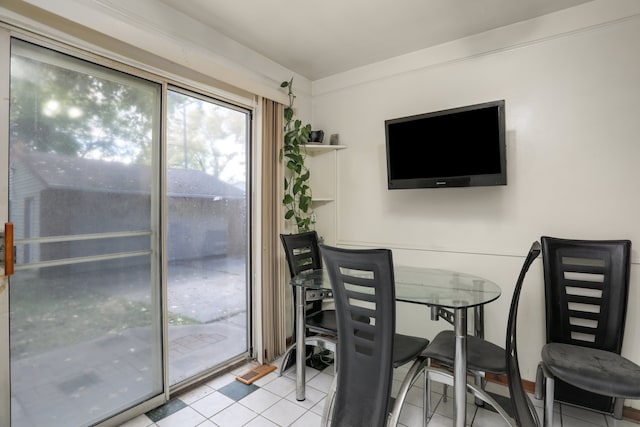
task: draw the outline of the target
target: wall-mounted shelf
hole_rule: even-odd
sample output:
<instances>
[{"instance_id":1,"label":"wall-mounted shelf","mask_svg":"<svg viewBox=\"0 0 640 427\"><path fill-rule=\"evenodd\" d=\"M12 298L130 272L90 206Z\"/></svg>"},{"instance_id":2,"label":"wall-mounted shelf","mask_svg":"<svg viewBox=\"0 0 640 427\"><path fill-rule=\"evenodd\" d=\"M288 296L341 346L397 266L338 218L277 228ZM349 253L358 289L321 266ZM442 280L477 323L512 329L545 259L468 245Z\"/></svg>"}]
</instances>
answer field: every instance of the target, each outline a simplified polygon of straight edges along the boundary
<instances>
[{"instance_id":1,"label":"wall-mounted shelf","mask_svg":"<svg viewBox=\"0 0 640 427\"><path fill-rule=\"evenodd\" d=\"M306 152L310 154L317 154L330 151L344 149L347 147L343 145L316 144L307 143L303 146Z\"/></svg>"},{"instance_id":2,"label":"wall-mounted shelf","mask_svg":"<svg viewBox=\"0 0 640 427\"><path fill-rule=\"evenodd\" d=\"M312 202L313 203L319 203L317 204L323 203L327 203L332 202L336 199L328 197L327 197L313 197Z\"/></svg>"},{"instance_id":3,"label":"wall-mounted shelf","mask_svg":"<svg viewBox=\"0 0 640 427\"><path fill-rule=\"evenodd\" d=\"M314 193L312 201L316 219L315 228L328 244L334 244L336 239L335 230L336 230L337 208L338 156L338 151L348 147L341 145L318 144L307 144L303 146L302 151L308 155L307 159L309 169L311 173L310 183Z\"/></svg>"}]
</instances>

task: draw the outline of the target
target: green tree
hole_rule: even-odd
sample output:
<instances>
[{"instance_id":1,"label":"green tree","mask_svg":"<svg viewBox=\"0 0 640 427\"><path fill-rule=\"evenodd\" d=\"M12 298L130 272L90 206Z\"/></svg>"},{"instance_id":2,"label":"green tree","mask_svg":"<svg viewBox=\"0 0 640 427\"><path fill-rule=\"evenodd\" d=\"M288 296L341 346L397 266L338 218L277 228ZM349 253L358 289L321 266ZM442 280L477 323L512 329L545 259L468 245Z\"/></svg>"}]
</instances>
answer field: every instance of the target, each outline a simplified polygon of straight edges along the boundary
<instances>
[{"instance_id":1,"label":"green tree","mask_svg":"<svg viewBox=\"0 0 640 427\"><path fill-rule=\"evenodd\" d=\"M167 137L167 164L171 167L198 170L229 181L234 181L232 169L244 171L246 147L246 114L212 102L203 100L175 92L170 92L168 104ZM244 172L237 179L244 179Z\"/></svg>"},{"instance_id":2,"label":"green tree","mask_svg":"<svg viewBox=\"0 0 640 427\"><path fill-rule=\"evenodd\" d=\"M160 85L59 53L47 50L16 40L12 45L12 61L10 131L11 145L25 150L59 154L70 156L143 164L151 164L152 142L160 133ZM167 106L167 164L171 167L202 171L230 182L246 180L246 113L216 103L169 90Z\"/></svg>"},{"instance_id":3,"label":"green tree","mask_svg":"<svg viewBox=\"0 0 640 427\"><path fill-rule=\"evenodd\" d=\"M11 142L14 147L18 145L27 150L61 154L80 157L102 158L130 162L148 163L150 156L154 115L156 108L158 87L151 89L147 82L138 85L139 79L117 72L105 72L103 68L62 54L47 52L49 61L38 60L36 54L28 55L35 50L25 43L12 58L10 129Z\"/></svg>"}]
</instances>

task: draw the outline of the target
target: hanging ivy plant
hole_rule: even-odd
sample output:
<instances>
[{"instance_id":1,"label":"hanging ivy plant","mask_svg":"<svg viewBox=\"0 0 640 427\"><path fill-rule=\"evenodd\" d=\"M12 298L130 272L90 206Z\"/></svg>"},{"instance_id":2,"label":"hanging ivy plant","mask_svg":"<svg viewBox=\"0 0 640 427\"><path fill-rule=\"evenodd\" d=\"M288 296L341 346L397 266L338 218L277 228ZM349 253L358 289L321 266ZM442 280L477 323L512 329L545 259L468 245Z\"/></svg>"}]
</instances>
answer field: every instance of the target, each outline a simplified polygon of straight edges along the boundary
<instances>
[{"instance_id":1,"label":"hanging ivy plant","mask_svg":"<svg viewBox=\"0 0 640 427\"><path fill-rule=\"evenodd\" d=\"M311 131L311 124L302 125L301 119L294 119L294 112L293 108L295 97L293 90L293 79L282 82L280 87L288 89L289 104L284 108L284 144L280 151L280 161L286 161L287 172L284 181L284 194L283 203L285 207L285 220L293 221L299 233L310 231L313 223L312 194L309 181L310 173L305 164L306 154L302 146L308 142Z\"/></svg>"}]
</instances>

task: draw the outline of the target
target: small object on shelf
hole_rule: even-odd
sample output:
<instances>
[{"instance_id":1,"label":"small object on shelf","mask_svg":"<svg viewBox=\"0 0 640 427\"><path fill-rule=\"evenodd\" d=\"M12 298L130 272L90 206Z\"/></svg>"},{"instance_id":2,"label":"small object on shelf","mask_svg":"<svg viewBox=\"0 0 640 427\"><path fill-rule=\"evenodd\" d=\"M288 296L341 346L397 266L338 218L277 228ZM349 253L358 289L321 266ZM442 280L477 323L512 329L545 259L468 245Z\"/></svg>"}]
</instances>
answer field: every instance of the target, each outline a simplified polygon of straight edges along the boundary
<instances>
[{"instance_id":1,"label":"small object on shelf","mask_svg":"<svg viewBox=\"0 0 640 427\"><path fill-rule=\"evenodd\" d=\"M330 137L330 145L339 145L339 134L335 133L337 134L332 134Z\"/></svg>"},{"instance_id":2,"label":"small object on shelf","mask_svg":"<svg viewBox=\"0 0 640 427\"><path fill-rule=\"evenodd\" d=\"M321 144L324 138L324 131L322 130L314 131L312 130L310 134L309 143Z\"/></svg>"}]
</instances>

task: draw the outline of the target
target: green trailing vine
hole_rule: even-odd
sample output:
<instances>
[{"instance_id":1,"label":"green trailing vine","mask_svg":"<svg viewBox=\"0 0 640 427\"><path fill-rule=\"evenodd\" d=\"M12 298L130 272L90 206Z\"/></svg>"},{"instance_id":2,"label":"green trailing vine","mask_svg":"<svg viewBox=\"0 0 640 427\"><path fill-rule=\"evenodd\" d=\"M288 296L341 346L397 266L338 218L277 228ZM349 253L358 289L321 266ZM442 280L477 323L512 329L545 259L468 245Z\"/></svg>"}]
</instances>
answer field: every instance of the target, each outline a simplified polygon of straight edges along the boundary
<instances>
[{"instance_id":1,"label":"green trailing vine","mask_svg":"<svg viewBox=\"0 0 640 427\"><path fill-rule=\"evenodd\" d=\"M284 183L284 196L282 201L285 208L285 220L292 220L296 225L298 233L310 231L313 222L312 194L309 181L310 173L305 164L306 152L300 147L308 142L311 131L311 124L302 125L301 119L294 119L293 107L295 96L292 86L293 79L282 82L280 87L288 89L289 104L285 107L284 112L285 123L284 128L284 144L280 151L280 161L285 160L288 172L285 176Z\"/></svg>"}]
</instances>

